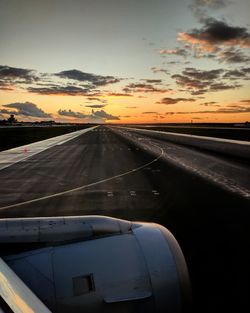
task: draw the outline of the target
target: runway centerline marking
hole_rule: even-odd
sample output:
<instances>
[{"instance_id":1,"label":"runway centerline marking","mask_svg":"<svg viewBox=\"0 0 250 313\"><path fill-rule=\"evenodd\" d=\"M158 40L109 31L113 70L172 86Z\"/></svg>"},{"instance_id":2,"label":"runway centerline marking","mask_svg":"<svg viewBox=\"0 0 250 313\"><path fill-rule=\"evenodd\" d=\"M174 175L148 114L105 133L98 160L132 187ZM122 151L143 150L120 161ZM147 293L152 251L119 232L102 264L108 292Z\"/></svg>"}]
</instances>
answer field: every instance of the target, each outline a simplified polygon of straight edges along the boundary
<instances>
[{"instance_id":1,"label":"runway centerline marking","mask_svg":"<svg viewBox=\"0 0 250 313\"><path fill-rule=\"evenodd\" d=\"M2 210L21 206L27 204L35 203L41 201L60 196L70 193L71 193L85 189L89 187L95 186L102 183L115 179L125 176L138 171L158 161L164 154L164 150L160 147L156 145L154 145L156 148L160 149L161 153L155 158L151 161L146 163L145 164L138 167L117 175L106 178L98 181L75 188L61 192L46 196L30 200L25 201L10 205L2 207L0 207L0 210Z\"/></svg>"}]
</instances>

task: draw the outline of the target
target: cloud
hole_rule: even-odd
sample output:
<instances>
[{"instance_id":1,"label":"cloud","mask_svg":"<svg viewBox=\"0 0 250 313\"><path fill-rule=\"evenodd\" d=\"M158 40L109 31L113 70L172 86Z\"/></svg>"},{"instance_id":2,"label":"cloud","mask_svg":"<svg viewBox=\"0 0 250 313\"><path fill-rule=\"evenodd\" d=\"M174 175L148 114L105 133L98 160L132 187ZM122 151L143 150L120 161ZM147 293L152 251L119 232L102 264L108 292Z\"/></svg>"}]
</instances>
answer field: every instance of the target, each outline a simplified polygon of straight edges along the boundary
<instances>
[{"instance_id":1,"label":"cloud","mask_svg":"<svg viewBox=\"0 0 250 313\"><path fill-rule=\"evenodd\" d=\"M118 120L121 119L117 116L115 116L104 111L105 110L96 111L92 110L91 118L95 119L112 120Z\"/></svg>"},{"instance_id":2,"label":"cloud","mask_svg":"<svg viewBox=\"0 0 250 313\"><path fill-rule=\"evenodd\" d=\"M250 104L250 99L243 99L245 100L241 100L240 102L246 104L244 103L249 104Z\"/></svg>"},{"instance_id":3,"label":"cloud","mask_svg":"<svg viewBox=\"0 0 250 313\"><path fill-rule=\"evenodd\" d=\"M28 87L27 90L28 92L43 95L58 95L83 96L90 95L88 94L92 91L91 90L90 88L85 88L74 86L69 85L67 86L63 86L58 85L58 86L38 87Z\"/></svg>"},{"instance_id":4,"label":"cloud","mask_svg":"<svg viewBox=\"0 0 250 313\"><path fill-rule=\"evenodd\" d=\"M21 79L28 80L28 81L32 80L36 77L34 74L34 70L29 69L17 68L6 66L1 66L0 64L0 79Z\"/></svg>"},{"instance_id":5,"label":"cloud","mask_svg":"<svg viewBox=\"0 0 250 313\"><path fill-rule=\"evenodd\" d=\"M85 119L87 117L89 117L83 113L79 112L75 112L70 109L68 111L66 110L59 109L58 112L59 115L64 116L72 117L77 118L82 118L80 119L84 118Z\"/></svg>"},{"instance_id":6,"label":"cloud","mask_svg":"<svg viewBox=\"0 0 250 313\"><path fill-rule=\"evenodd\" d=\"M90 101L98 101L102 103L106 103L107 101L108 100L98 98L96 97L88 97L87 99Z\"/></svg>"},{"instance_id":7,"label":"cloud","mask_svg":"<svg viewBox=\"0 0 250 313\"><path fill-rule=\"evenodd\" d=\"M170 105L175 104L181 102L192 102L196 101L195 99L191 98L172 98L166 97L162 99L160 100L162 101L156 102L160 104Z\"/></svg>"},{"instance_id":8,"label":"cloud","mask_svg":"<svg viewBox=\"0 0 250 313\"><path fill-rule=\"evenodd\" d=\"M179 112L181 111L175 112L167 112L164 114L168 115L172 115L176 114L180 115L191 114L229 114L246 113L250 113L250 106L246 107L238 105L232 105L234 106L229 106L222 108L221 108L214 110L195 111L189 111Z\"/></svg>"},{"instance_id":9,"label":"cloud","mask_svg":"<svg viewBox=\"0 0 250 313\"><path fill-rule=\"evenodd\" d=\"M207 111L210 113L227 113L231 114L238 113L249 113L250 111L250 106L248 107L239 106L235 106L233 107L225 108L221 108L217 110L213 111ZM204 112L200 112L198 113L202 113ZM204 113L206 113L205 111Z\"/></svg>"},{"instance_id":10,"label":"cloud","mask_svg":"<svg viewBox=\"0 0 250 313\"><path fill-rule=\"evenodd\" d=\"M218 105L217 102L213 101L211 101L209 102L201 103L198 105L203 106L216 107L220 107L219 103Z\"/></svg>"},{"instance_id":11,"label":"cloud","mask_svg":"<svg viewBox=\"0 0 250 313\"><path fill-rule=\"evenodd\" d=\"M160 73L161 72L165 74L169 74L169 71L165 69L157 67L151 67L151 71L154 73Z\"/></svg>"},{"instance_id":12,"label":"cloud","mask_svg":"<svg viewBox=\"0 0 250 313\"><path fill-rule=\"evenodd\" d=\"M80 112L75 112L69 109L68 111L66 110L64 110L60 109L59 111L58 109L58 114L62 116L67 116L77 118L85 118L89 116L85 114Z\"/></svg>"},{"instance_id":13,"label":"cloud","mask_svg":"<svg viewBox=\"0 0 250 313\"><path fill-rule=\"evenodd\" d=\"M224 71L223 69L207 70L209 71L203 70L198 70L194 68L190 68L188 67L182 72L184 76L185 75L188 76L194 79L205 81L210 80L214 80L219 78L220 76Z\"/></svg>"},{"instance_id":14,"label":"cloud","mask_svg":"<svg viewBox=\"0 0 250 313\"><path fill-rule=\"evenodd\" d=\"M199 89L200 92L204 92L207 91L207 84L204 82L200 81L196 79L191 78L187 76L179 74L174 74L176 75L172 75L171 77L176 80L177 85L187 88L187 91L194 92L192 91L197 91L193 89Z\"/></svg>"},{"instance_id":15,"label":"cloud","mask_svg":"<svg viewBox=\"0 0 250 313\"><path fill-rule=\"evenodd\" d=\"M241 50L233 48L229 48L218 52L217 59L219 62L236 63L245 63L250 62L250 57L244 54Z\"/></svg>"},{"instance_id":16,"label":"cloud","mask_svg":"<svg viewBox=\"0 0 250 313\"><path fill-rule=\"evenodd\" d=\"M233 89L238 88L242 86L241 84L227 85L222 82L220 83L215 83L210 85L210 87L209 91L220 91Z\"/></svg>"},{"instance_id":17,"label":"cloud","mask_svg":"<svg viewBox=\"0 0 250 313\"><path fill-rule=\"evenodd\" d=\"M119 120L119 117L111 114L109 114L103 110L95 111L94 112L93 108L90 114L87 114L79 112L72 111L71 109L67 110L63 110L61 108L58 112L58 113L60 116L64 116L82 119L84 119L89 122L104 122L107 120Z\"/></svg>"},{"instance_id":18,"label":"cloud","mask_svg":"<svg viewBox=\"0 0 250 313\"><path fill-rule=\"evenodd\" d=\"M12 91L19 87L21 91L27 90L27 92L40 94L43 95L62 95L98 97L102 93L97 89L100 87L120 82L123 79L112 76L106 76L83 72L75 69L71 70L62 71L58 73L39 73L31 69L17 68L0 65L0 90Z\"/></svg>"},{"instance_id":19,"label":"cloud","mask_svg":"<svg viewBox=\"0 0 250 313\"><path fill-rule=\"evenodd\" d=\"M0 90L7 91L13 91L16 89L13 87L9 84L5 82L1 81L0 82Z\"/></svg>"},{"instance_id":20,"label":"cloud","mask_svg":"<svg viewBox=\"0 0 250 313\"><path fill-rule=\"evenodd\" d=\"M137 108L137 106L128 106L125 108L133 109Z\"/></svg>"},{"instance_id":21,"label":"cloud","mask_svg":"<svg viewBox=\"0 0 250 313\"><path fill-rule=\"evenodd\" d=\"M167 55L165 54L171 55L175 55L179 56L186 57L190 54L189 53L187 49L181 48L177 47L179 48L171 49L163 49L158 52L162 55Z\"/></svg>"},{"instance_id":22,"label":"cloud","mask_svg":"<svg viewBox=\"0 0 250 313\"><path fill-rule=\"evenodd\" d=\"M208 7L213 9L217 9L225 7L228 3L228 1L226 0L194 0L194 5L204 7Z\"/></svg>"},{"instance_id":23,"label":"cloud","mask_svg":"<svg viewBox=\"0 0 250 313\"><path fill-rule=\"evenodd\" d=\"M151 84L161 84L162 82L162 80L160 79L141 79L144 81Z\"/></svg>"},{"instance_id":24,"label":"cloud","mask_svg":"<svg viewBox=\"0 0 250 313\"><path fill-rule=\"evenodd\" d=\"M223 78L230 79L230 80L234 80L240 78L245 79L243 78L247 78L247 73L239 69L235 69L233 70L229 70L224 73Z\"/></svg>"},{"instance_id":25,"label":"cloud","mask_svg":"<svg viewBox=\"0 0 250 313\"><path fill-rule=\"evenodd\" d=\"M128 92L134 92L151 93L162 93L169 92L171 89L160 88L156 87L152 84L136 83L130 83L132 84L128 84L124 89L123 87L123 91Z\"/></svg>"},{"instance_id":26,"label":"cloud","mask_svg":"<svg viewBox=\"0 0 250 313\"><path fill-rule=\"evenodd\" d=\"M16 84L26 84L31 83L37 80L38 78L33 70L29 69L18 68L0 65L0 90L13 91Z\"/></svg>"},{"instance_id":27,"label":"cloud","mask_svg":"<svg viewBox=\"0 0 250 313\"><path fill-rule=\"evenodd\" d=\"M250 67L248 68L242 68L241 71L247 74L250 74Z\"/></svg>"},{"instance_id":28,"label":"cloud","mask_svg":"<svg viewBox=\"0 0 250 313\"><path fill-rule=\"evenodd\" d=\"M185 32L179 33L178 38L179 41L183 41L198 47L199 50L203 52L215 52L219 50L221 46L229 46L233 47L238 46L242 48L250 48L250 34L246 28L242 27L229 26L226 22L217 20L212 18L207 18L204 22L204 26L200 29L195 28L189 32Z\"/></svg>"},{"instance_id":29,"label":"cloud","mask_svg":"<svg viewBox=\"0 0 250 313\"><path fill-rule=\"evenodd\" d=\"M106 96L119 97L131 97L134 96L128 93L119 93L111 92L106 94L108 95Z\"/></svg>"},{"instance_id":30,"label":"cloud","mask_svg":"<svg viewBox=\"0 0 250 313\"><path fill-rule=\"evenodd\" d=\"M105 104L91 104L89 105L85 105L85 107L96 108L102 108L106 106Z\"/></svg>"},{"instance_id":31,"label":"cloud","mask_svg":"<svg viewBox=\"0 0 250 313\"><path fill-rule=\"evenodd\" d=\"M154 111L145 111L147 112L142 112L142 114L158 114L158 112Z\"/></svg>"},{"instance_id":32,"label":"cloud","mask_svg":"<svg viewBox=\"0 0 250 313\"><path fill-rule=\"evenodd\" d=\"M87 73L74 69L72 70L62 71L58 73L55 73L55 75L61 77L61 78L65 78L75 80L77 81L90 83L95 86L106 86L106 85L115 83L120 82L120 79L117 78L113 76L104 76Z\"/></svg>"},{"instance_id":33,"label":"cloud","mask_svg":"<svg viewBox=\"0 0 250 313\"><path fill-rule=\"evenodd\" d=\"M207 9L212 10L216 10L221 9L228 5L230 3L229 0L193 0L193 2L189 7L196 18L198 18L198 20L202 22L203 21L207 18Z\"/></svg>"},{"instance_id":34,"label":"cloud","mask_svg":"<svg viewBox=\"0 0 250 313\"><path fill-rule=\"evenodd\" d=\"M16 115L14 114L18 115L18 112L14 110L2 109L0 109L0 113L3 114L10 114L8 115L13 114Z\"/></svg>"},{"instance_id":35,"label":"cloud","mask_svg":"<svg viewBox=\"0 0 250 313\"><path fill-rule=\"evenodd\" d=\"M200 70L193 68L187 68L182 71L182 74L175 74L170 77L176 80L176 84L186 88L185 91L189 91L192 95L201 95L207 92L213 91L219 91L233 89L241 87L242 85L236 82L233 84L229 84L223 80L223 74L228 73L228 77L230 71L226 71L222 69L209 70L209 71L204 70Z\"/></svg>"},{"instance_id":36,"label":"cloud","mask_svg":"<svg viewBox=\"0 0 250 313\"><path fill-rule=\"evenodd\" d=\"M3 113L19 115L35 117L39 117L46 118L52 116L49 114L44 112L42 109L38 108L36 104L29 102L22 103L16 102L18 103L13 103L2 105L4 107L12 109L16 109L14 111L10 111L6 112L0 111Z\"/></svg>"}]
</instances>

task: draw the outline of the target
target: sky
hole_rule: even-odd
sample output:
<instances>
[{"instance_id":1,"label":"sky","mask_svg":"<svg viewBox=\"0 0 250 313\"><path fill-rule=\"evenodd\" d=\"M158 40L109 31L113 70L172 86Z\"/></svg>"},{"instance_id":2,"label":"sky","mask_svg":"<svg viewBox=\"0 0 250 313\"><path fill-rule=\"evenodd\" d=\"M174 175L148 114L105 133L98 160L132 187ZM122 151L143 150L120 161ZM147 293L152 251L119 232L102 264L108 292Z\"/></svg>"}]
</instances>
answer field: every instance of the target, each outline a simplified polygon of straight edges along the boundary
<instances>
[{"instance_id":1,"label":"sky","mask_svg":"<svg viewBox=\"0 0 250 313\"><path fill-rule=\"evenodd\" d=\"M250 122L250 0L82 0L0 0L0 119L6 119L10 114L14 114L18 121L54 120L60 122L132 123L221 122Z\"/></svg>"}]
</instances>

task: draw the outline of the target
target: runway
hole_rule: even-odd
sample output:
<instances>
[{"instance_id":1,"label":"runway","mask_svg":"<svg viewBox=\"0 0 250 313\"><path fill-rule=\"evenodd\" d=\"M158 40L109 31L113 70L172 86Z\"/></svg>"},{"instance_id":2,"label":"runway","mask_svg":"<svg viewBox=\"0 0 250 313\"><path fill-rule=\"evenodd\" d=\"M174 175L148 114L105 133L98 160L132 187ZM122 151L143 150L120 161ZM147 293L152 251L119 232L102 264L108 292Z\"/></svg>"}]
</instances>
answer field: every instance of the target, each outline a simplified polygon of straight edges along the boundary
<instances>
[{"instance_id":1,"label":"runway","mask_svg":"<svg viewBox=\"0 0 250 313\"><path fill-rule=\"evenodd\" d=\"M246 248L250 244L249 227L249 185L250 169L248 164L238 159L232 159L168 142L121 128L100 126L73 139L45 150L0 170L0 217L48 216L100 214L132 220L152 221L162 224L172 231L181 245L189 267L193 288L196 312L245 312L250 306L248 294L250 272L249 267L250 260Z\"/></svg>"}]
</instances>

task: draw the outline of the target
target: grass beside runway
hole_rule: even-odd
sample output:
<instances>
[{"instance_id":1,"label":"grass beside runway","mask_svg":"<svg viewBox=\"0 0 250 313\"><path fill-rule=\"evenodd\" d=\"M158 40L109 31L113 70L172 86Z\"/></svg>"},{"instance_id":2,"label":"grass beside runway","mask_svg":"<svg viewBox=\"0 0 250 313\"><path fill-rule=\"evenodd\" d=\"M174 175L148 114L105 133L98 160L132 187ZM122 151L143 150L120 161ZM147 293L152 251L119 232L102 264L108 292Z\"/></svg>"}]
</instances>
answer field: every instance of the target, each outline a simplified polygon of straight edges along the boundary
<instances>
[{"instance_id":1,"label":"grass beside runway","mask_svg":"<svg viewBox=\"0 0 250 313\"><path fill-rule=\"evenodd\" d=\"M43 140L53 137L76 131L94 126L93 124L87 124L85 125L80 125L58 126L41 126L21 127L23 126L17 127L0 127L0 151L1 151L13 148L24 145Z\"/></svg>"},{"instance_id":2,"label":"grass beside runway","mask_svg":"<svg viewBox=\"0 0 250 313\"><path fill-rule=\"evenodd\" d=\"M143 126L138 125L133 127L139 128L158 131L187 134L194 135L212 137L220 138L229 139L235 140L250 141L250 128L241 128L243 129L238 128L232 129L234 128L226 128L220 127L216 128L212 127L194 127L180 126L176 127L166 126Z\"/></svg>"}]
</instances>

